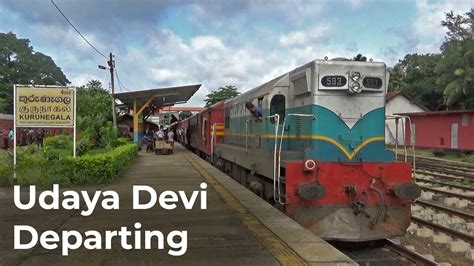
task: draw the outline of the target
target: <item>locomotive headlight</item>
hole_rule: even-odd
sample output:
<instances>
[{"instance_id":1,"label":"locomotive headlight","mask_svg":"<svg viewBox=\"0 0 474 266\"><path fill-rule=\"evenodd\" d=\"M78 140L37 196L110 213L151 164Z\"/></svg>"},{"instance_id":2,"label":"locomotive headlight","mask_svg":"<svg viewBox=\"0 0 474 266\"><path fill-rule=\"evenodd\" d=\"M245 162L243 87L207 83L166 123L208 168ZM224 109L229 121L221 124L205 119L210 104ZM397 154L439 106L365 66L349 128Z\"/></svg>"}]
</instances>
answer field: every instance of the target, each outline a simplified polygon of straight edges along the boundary
<instances>
[{"instance_id":1,"label":"locomotive headlight","mask_svg":"<svg viewBox=\"0 0 474 266\"><path fill-rule=\"evenodd\" d=\"M360 93L362 89L361 88L360 84L357 82L352 83L349 87L349 92L352 93Z\"/></svg>"},{"instance_id":2,"label":"locomotive headlight","mask_svg":"<svg viewBox=\"0 0 474 266\"><path fill-rule=\"evenodd\" d=\"M304 162L304 171L312 171L314 170L316 166L316 162L314 160L310 159L309 159Z\"/></svg>"},{"instance_id":3,"label":"locomotive headlight","mask_svg":"<svg viewBox=\"0 0 474 266\"><path fill-rule=\"evenodd\" d=\"M360 72L354 72L354 71L350 73L350 75L351 79L355 82L359 81L361 79L361 75Z\"/></svg>"}]
</instances>

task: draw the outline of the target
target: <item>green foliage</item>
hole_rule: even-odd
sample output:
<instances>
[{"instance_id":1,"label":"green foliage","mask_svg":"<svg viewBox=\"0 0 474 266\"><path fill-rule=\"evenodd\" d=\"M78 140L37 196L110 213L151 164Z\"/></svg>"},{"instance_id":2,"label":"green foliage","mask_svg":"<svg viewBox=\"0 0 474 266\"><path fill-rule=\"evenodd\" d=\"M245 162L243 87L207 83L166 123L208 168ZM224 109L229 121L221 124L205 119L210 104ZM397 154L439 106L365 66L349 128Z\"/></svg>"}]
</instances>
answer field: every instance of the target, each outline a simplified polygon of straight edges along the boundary
<instances>
[{"instance_id":1,"label":"green foliage","mask_svg":"<svg viewBox=\"0 0 474 266\"><path fill-rule=\"evenodd\" d=\"M63 133L57 136L47 137L44 139L44 143L45 147L50 148L63 149L68 150L72 150L73 146L73 142L72 137L69 133Z\"/></svg>"},{"instance_id":2,"label":"green foliage","mask_svg":"<svg viewBox=\"0 0 474 266\"><path fill-rule=\"evenodd\" d=\"M389 90L401 90L414 97L414 99L424 104L428 108L432 110L436 110L443 104L442 100L443 90L436 82L438 76L435 74L435 68L441 57L439 54L426 54L422 55L414 54L409 54L391 69L389 70L391 74L389 86Z\"/></svg>"},{"instance_id":3,"label":"green foliage","mask_svg":"<svg viewBox=\"0 0 474 266\"><path fill-rule=\"evenodd\" d=\"M70 181L74 184L98 184L112 182L118 175L119 171L123 169L131 163L138 153L138 146L134 143L130 143L116 148L106 152L92 155L86 155L74 158L72 157L65 157L60 159L59 163L64 166L62 170L64 174L72 177Z\"/></svg>"},{"instance_id":4,"label":"green foliage","mask_svg":"<svg viewBox=\"0 0 474 266\"><path fill-rule=\"evenodd\" d=\"M446 40L441 47L442 53L442 57L436 66L435 70L438 75L437 84L443 88L444 104L449 107L460 108L464 109L469 108L474 108L474 31L474 10L472 9L463 15L455 15L452 11L446 14L446 19L440 24L448 29Z\"/></svg>"},{"instance_id":5,"label":"green foliage","mask_svg":"<svg viewBox=\"0 0 474 266\"><path fill-rule=\"evenodd\" d=\"M438 63L436 67L436 72L439 76L437 82L444 90L444 103L448 106L462 108L474 108L474 40L459 41L452 41L448 44L445 45L442 58Z\"/></svg>"},{"instance_id":6,"label":"green foliage","mask_svg":"<svg viewBox=\"0 0 474 266\"><path fill-rule=\"evenodd\" d=\"M103 88L99 80L90 80L88 84L77 89L77 124L80 137L77 147L79 154L83 154L89 150L96 148L111 148L116 146L117 130L113 128L111 110L112 98L108 92L108 91Z\"/></svg>"},{"instance_id":7,"label":"green foliage","mask_svg":"<svg viewBox=\"0 0 474 266\"><path fill-rule=\"evenodd\" d=\"M54 184L59 184L62 186L108 183L116 179L120 171L129 165L137 155L138 151L138 146L134 143L128 143L113 149L99 153L88 154L74 158L71 156L61 156L57 158L48 158L46 154L41 152L20 152L17 165L17 178L16 183L22 185L29 185L34 184L41 188L49 188ZM0 184L13 185L13 168L11 158L0 158ZM57 151L64 151L62 149L52 148Z\"/></svg>"},{"instance_id":8,"label":"green foliage","mask_svg":"<svg viewBox=\"0 0 474 266\"><path fill-rule=\"evenodd\" d=\"M24 84L53 85L65 85L70 83L59 67L57 67L52 58L39 52L33 50L28 39L18 39L14 33L11 32L7 33L0 33L0 112L13 113L13 84Z\"/></svg>"},{"instance_id":9,"label":"green foliage","mask_svg":"<svg viewBox=\"0 0 474 266\"><path fill-rule=\"evenodd\" d=\"M232 85L228 85L224 87L219 87L219 88L206 95L206 97L204 101L206 102L206 107L212 106L212 105L221 101L229 99L236 96L240 94L235 86Z\"/></svg>"},{"instance_id":10,"label":"green foliage","mask_svg":"<svg viewBox=\"0 0 474 266\"><path fill-rule=\"evenodd\" d=\"M189 111L184 111L180 113L179 116L179 120L183 120L192 116L192 113Z\"/></svg>"},{"instance_id":11,"label":"green foliage","mask_svg":"<svg viewBox=\"0 0 474 266\"><path fill-rule=\"evenodd\" d=\"M463 15L455 15L452 10L446 14L446 20L442 21L441 24L442 26L447 28L448 30L446 33L446 40L442 47L443 51L445 47L444 45L449 43L453 41L461 41L472 40L474 37L473 29L472 27L474 19L474 9L472 9Z\"/></svg>"},{"instance_id":12,"label":"green foliage","mask_svg":"<svg viewBox=\"0 0 474 266\"><path fill-rule=\"evenodd\" d=\"M404 59L393 67L389 69L391 75L389 86L390 91L397 90L401 90L411 95L417 100L432 110L436 110L448 108L456 109L461 108L474 108L474 42L473 38L474 34L473 29L474 12L473 9L463 15L455 15L452 11L446 14L446 19L440 24L448 29L445 41L441 47L441 54L427 54L423 55L413 54L407 54Z\"/></svg>"}]
</instances>

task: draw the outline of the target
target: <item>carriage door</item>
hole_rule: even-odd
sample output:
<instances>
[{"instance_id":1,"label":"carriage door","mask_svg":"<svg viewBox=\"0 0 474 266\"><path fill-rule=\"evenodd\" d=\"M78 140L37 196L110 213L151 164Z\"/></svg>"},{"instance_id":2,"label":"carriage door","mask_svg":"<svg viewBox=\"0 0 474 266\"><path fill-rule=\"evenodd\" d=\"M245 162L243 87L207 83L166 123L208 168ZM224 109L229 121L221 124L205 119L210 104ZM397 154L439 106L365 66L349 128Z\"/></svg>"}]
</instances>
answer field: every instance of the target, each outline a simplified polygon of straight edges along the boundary
<instances>
[{"instance_id":1,"label":"carriage door","mask_svg":"<svg viewBox=\"0 0 474 266\"><path fill-rule=\"evenodd\" d=\"M458 125L457 123L453 123L452 125L451 123L451 148L453 149L457 149L458 147Z\"/></svg>"},{"instance_id":2,"label":"carriage door","mask_svg":"<svg viewBox=\"0 0 474 266\"><path fill-rule=\"evenodd\" d=\"M279 115L279 122L277 126L275 118L270 118L270 126L267 130L267 134L273 137L268 138L268 142L273 145L274 141L277 141L278 145L280 144L281 133L284 129L282 128L285 117L286 103L286 99L285 95L281 94L274 94L270 99L270 111L269 115L271 116L277 114ZM281 150L287 150L287 142L285 138L286 134L284 134L284 138L282 142ZM278 125L278 130L277 139L274 138L275 130Z\"/></svg>"}]
</instances>

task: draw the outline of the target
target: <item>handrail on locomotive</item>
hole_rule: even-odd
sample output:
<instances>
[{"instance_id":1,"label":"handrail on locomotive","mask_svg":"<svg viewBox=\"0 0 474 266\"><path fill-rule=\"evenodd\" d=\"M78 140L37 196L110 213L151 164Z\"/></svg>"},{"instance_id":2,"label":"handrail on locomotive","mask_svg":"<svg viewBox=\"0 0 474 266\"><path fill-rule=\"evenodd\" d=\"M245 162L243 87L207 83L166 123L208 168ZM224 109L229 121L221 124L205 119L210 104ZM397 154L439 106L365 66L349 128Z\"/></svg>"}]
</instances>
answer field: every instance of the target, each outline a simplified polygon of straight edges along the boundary
<instances>
[{"instance_id":1,"label":"handrail on locomotive","mask_svg":"<svg viewBox=\"0 0 474 266\"><path fill-rule=\"evenodd\" d=\"M277 145L278 141L279 115L280 114L276 114L271 116L267 116L266 119L275 118L275 132L274 139L275 143L274 152L274 173L273 177L274 183L274 200L277 201L277 195L276 191L278 191L278 201L281 205L285 205L285 202L282 201L281 192L281 156L282 144L284 135L286 120L286 116L310 117L314 120L316 118L314 114L290 113L285 116L282 124L279 145ZM277 151L278 148L278 153Z\"/></svg>"},{"instance_id":2,"label":"handrail on locomotive","mask_svg":"<svg viewBox=\"0 0 474 266\"><path fill-rule=\"evenodd\" d=\"M412 177L415 177L416 171L416 161L415 140L415 136L413 131L412 128L411 118L409 116L395 115L386 115L386 120L395 119L396 129L395 150L395 160L398 160L398 122L400 118L401 120L402 126L402 130L405 134L406 130L405 123L405 119L408 120L410 132L410 143L412 148L413 154L413 158L412 162L413 166L413 170ZM404 150L405 162L409 161L408 160L408 152L405 144L404 146Z\"/></svg>"}]
</instances>

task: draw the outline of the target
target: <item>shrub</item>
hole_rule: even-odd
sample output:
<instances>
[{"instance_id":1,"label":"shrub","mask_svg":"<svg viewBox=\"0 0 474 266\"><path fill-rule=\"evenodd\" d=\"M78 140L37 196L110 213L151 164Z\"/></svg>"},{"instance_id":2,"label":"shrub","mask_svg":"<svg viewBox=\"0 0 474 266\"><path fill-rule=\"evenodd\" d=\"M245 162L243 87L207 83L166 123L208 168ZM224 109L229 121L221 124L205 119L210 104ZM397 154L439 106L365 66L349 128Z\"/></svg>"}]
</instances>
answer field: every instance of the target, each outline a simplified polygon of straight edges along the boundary
<instances>
[{"instance_id":1,"label":"shrub","mask_svg":"<svg viewBox=\"0 0 474 266\"><path fill-rule=\"evenodd\" d=\"M43 153L39 152L34 153L26 152L20 153L17 161L16 174L17 178L16 183L22 185L36 185L40 188L49 188L54 184L59 184L62 186L109 183L117 178L120 171L129 165L137 155L138 151L138 146L134 143L129 143L110 150L95 154L88 154L81 156L75 158L69 155L65 156L61 155L65 150L55 148ZM12 163L3 163L0 157L0 182L9 185L13 185L13 167Z\"/></svg>"},{"instance_id":2,"label":"shrub","mask_svg":"<svg viewBox=\"0 0 474 266\"><path fill-rule=\"evenodd\" d=\"M73 140L71 135L66 133L46 138L44 140L44 146L46 147L58 149L72 150L73 146Z\"/></svg>"},{"instance_id":3,"label":"shrub","mask_svg":"<svg viewBox=\"0 0 474 266\"><path fill-rule=\"evenodd\" d=\"M0 185L12 185L13 169L13 158L10 157L12 156L3 155L5 156L0 156Z\"/></svg>"},{"instance_id":4,"label":"shrub","mask_svg":"<svg viewBox=\"0 0 474 266\"><path fill-rule=\"evenodd\" d=\"M107 183L115 179L118 175L119 171L123 169L130 164L130 163L136 156L138 152L138 146L134 143L120 146L112 150L97 154L80 156L75 158L71 157L65 157L58 160L63 167L62 171L67 175L72 177L72 184L94 184Z\"/></svg>"}]
</instances>

